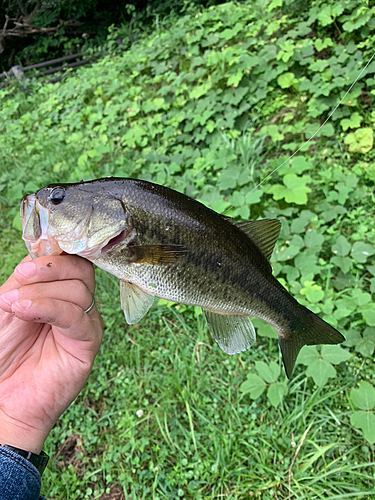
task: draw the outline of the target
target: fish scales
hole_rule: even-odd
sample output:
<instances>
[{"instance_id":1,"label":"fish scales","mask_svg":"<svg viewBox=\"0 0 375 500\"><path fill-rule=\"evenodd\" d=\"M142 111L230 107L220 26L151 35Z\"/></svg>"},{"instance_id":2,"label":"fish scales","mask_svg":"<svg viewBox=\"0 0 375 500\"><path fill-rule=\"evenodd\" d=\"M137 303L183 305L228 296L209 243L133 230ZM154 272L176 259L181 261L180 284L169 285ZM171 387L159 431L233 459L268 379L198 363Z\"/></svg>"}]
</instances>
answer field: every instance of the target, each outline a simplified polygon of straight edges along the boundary
<instances>
[{"instance_id":1,"label":"fish scales","mask_svg":"<svg viewBox=\"0 0 375 500\"><path fill-rule=\"evenodd\" d=\"M243 232L223 217L193 200L174 192L171 200L170 191L162 188L145 192L142 185L139 192L134 185L124 191L123 199L131 213L131 219L137 235L135 243L139 245L170 244L186 245L189 249L186 258L167 266L151 266L147 264L137 264L116 270L116 277L137 283L143 288L165 299L209 308L230 314L254 315L257 309L264 309L264 316L270 317L275 316L275 323L282 321L282 315L275 313L270 299L269 286L274 287L275 301L281 304L287 300L295 300L289 295L285 295L285 289L280 287L277 280L269 273L270 265L263 255ZM97 261L97 265L111 266L110 261L116 260L110 251ZM195 214L199 208L199 221ZM157 284L156 288L148 284Z\"/></svg>"},{"instance_id":2,"label":"fish scales","mask_svg":"<svg viewBox=\"0 0 375 500\"><path fill-rule=\"evenodd\" d=\"M32 256L65 253L76 253L119 278L121 304L128 323L134 324L148 311L155 295L168 300L202 307L215 339L223 350L229 354L235 354L249 348L255 342L255 332L248 315L260 318L272 325L277 332L287 375L291 375L298 353L303 345L343 342L344 336L294 299L273 275L269 260L280 229L280 223L274 219L236 224L191 198L171 189L141 180L108 178L88 182L50 185L24 198L21 204L21 216L23 224L23 237Z\"/></svg>"}]
</instances>

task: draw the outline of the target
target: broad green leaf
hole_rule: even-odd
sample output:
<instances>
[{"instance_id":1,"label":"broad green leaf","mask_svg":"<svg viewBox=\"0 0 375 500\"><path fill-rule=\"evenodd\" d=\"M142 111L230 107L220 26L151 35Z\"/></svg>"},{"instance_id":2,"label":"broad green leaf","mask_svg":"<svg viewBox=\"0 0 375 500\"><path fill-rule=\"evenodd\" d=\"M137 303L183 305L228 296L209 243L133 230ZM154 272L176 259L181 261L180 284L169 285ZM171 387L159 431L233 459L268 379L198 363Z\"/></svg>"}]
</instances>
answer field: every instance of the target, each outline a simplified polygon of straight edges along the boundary
<instances>
[{"instance_id":1,"label":"broad green leaf","mask_svg":"<svg viewBox=\"0 0 375 500\"><path fill-rule=\"evenodd\" d=\"M326 384L329 378L336 376L336 371L332 364L327 361L323 359L318 359L309 365L306 371L306 375L312 377L315 383L320 387Z\"/></svg>"},{"instance_id":2,"label":"broad green leaf","mask_svg":"<svg viewBox=\"0 0 375 500\"><path fill-rule=\"evenodd\" d=\"M336 365L348 360L352 356L349 352L338 345L323 345L321 350L321 354L323 359L328 362Z\"/></svg>"},{"instance_id":3,"label":"broad green leaf","mask_svg":"<svg viewBox=\"0 0 375 500\"><path fill-rule=\"evenodd\" d=\"M261 128L260 133L262 136L269 135L271 138L273 142L275 142L280 141L284 139L284 136L281 131L278 125L272 124L268 125L265 125Z\"/></svg>"},{"instance_id":4,"label":"broad green leaf","mask_svg":"<svg viewBox=\"0 0 375 500\"><path fill-rule=\"evenodd\" d=\"M289 192L286 194L285 198L286 202L293 202L299 204L306 204L307 200L307 193L311 192L310 188L306 186L306 182L310 182L311 178L309 176L305 176L299 177L294 174L286 174L283 179L286 186Z\"/></svg>"},{"instance_id":5,"label":"broad green leaf","mask_svg":"<svg viewBox=\"0 0 375 500\"><path fill-rule=\"evenodd\" d=\"M282 5L283 0L272 0L270 4L268 5L267 9L269 12L278 7L281 7Z\"/></svg>"},{"instance_id":6,"label":"broad green leaf","mask_svg":"<svg viewBox=\"0 0 375 500\"><path fill-rule=\"evenodd\" d=\"M355 17L352 18L352 17L343 24L343 27L345 31L352 32L359 29L360 27L365 25L370 21L372 14L372 13L371 9L368 9L360 15L355 19Z\"/></svg>"},{"instance_id":7,"label":"broad green leaf","mask_svg":"<svg viewBox=\"0 0 375 500\"><path fill-rule=\"evenodd\" d=\"M249 374L246 381L242 383L240 387L240 391L245 394L249 392L251 399L256 399L262 394L266 387L266 384L262 378L255 374Z\"/></svg>"},{"instance_id":8,"label":"broad green leaf","mask_svg":"<svg viewBox=\"0 0 375 500\"><path fill-rule=\"evenodd\" d=\"M295 245L283 245L275 251L275 256L278 262L279 261L285 261L290 259L297 255L300 250L300 247Z\"/></svg>"},{"instance_id":9,"label":"broad green leaf","mask_svg":"<svg viewBox=\"0 0 375 500\"><path fill-rule=\"evenodd\" d=\"M331 248L334 254L339 256L344 257L349 254L351 247L351 245L344 236L340 235L337 239L335 243Z\"/></svg>"},{"instance_id":10,"label":"broad green leaf","mask_svg":"<svg viewBox=\"0 0 375 500\"><path fill-rule=\"evenodd\" d=\"M22 223L20 218L19 213L16 213L13 219L12 223L12 227L20 231L22 231Z\"/></svg>"},{"instance_id":11,"label":"broad green leaf","mask_svg":"<svg viewBox=\"0 0 375 500\"><path fill-rule=\"evenodd\" d=\"M237 185L237 181L239 174L239 170L238 168L230 167L223 171L220 176L219 181L219 186L221 190L232 189L236 187Z\"/></svg>"},{"instance_id":12,"label":"broad green leaf","mask_svg":"<svg viewBox=\"0 0 375 500\"><path fill-rule=\"evenodd\" d=\"M308 210L303 210L298 218L294 219L293 220L291 226L291 232L294 233L300 233L304 232L306 227L309 223L315 216L316 215L312 212Z\"/></svg>"},{"instance_id":13,"label":"broad green leaf","mask_svg":"<svg viewBox=\"0 0 375 500\"><path fill-rule=\"evenodd\" d=\"M334 315L336 319L341 319L347 317L353 313L353 311L355 311L357 307L353 300L350 298L346 297L341 299L336 299L335 303L336 309L334 312Z\"/></svg>"},{"instance_id":14,"label":"broad green leaf","mask_svg":"<svg viewBox=\"0 0 375 500\"><path fill-rule=\"evenodd\" d=\"M350 417L350 421L354 428L355 427L361 429L366 440L371 444L375 443L375 414L370 412L360 411L355 411Z\"/></svg>"},{"instance_id":15,"label":"broad green leaf","mask_svg":"<svg viewBox=\"0 0 375 500\"><path fill-rule=\"evenodd\" d=\"M319 52L326 48L326 47L334 45L331 39L332 38L326 37L324 40L324 41L319 38L315 40L314 45L317 51Z\"/></svg>"},{"instance_id":16,"label":"broad green leaf","mask_svg":"<svg viewBox=\"0 0 375 500\"><path fill-rule=\"evenodd\" d=\"M368 127L366 128L361 128L352 133L347 134L344 140L345 144L349 145L349 151L353 153L360 153L364 154L371 150L373 146L373 130Z\"/></svg>"},{"instance_id":17,"label":"broad green leaf","mask_svg":"<svg viewBox=\"0 0 375 500\"><path fill-rule=\"evenodd\" d=\"M299 155L293 158L282 167L278 171L281 176L288 174L297 174L297 175L309 170L313 170L314 168L313 164L304 157ZM277 164L280 164L282 159L281 157ZM278 167L276 163L275 168ZM307 212L309 211L304 211Z\"/></svg>"},{"instance_id":18,"label":"broad green leaf","mask_svg":"<svg viewBox=\"0 0 375 500\"><path fill-rule=\"evenodd\" d=\"M310 229L312 230L308 230L304 238L306 247L319 249L321 248L324 241L324 237L322 234L318 234L316 230L314 229Z\"/></svg>"},{"instance_id":19,"label":"broad green leaf","mask_svg":"<svg viewBox=\"0 0 375 500\"><path fill-rule=\"evenodd\" d=\"M322 301L325 295L323 289L322 291L322 287L316 284L312 281L306 281L304 282L304 286L305 287L300 290L301 295L305 295L309 302L316 303Z\"/></svg>"},{"instance_id":20,"label":"broad green leaf","mask_svg":"<svg viewBox=\"0 0 375 500\"><path fill-rule=\"evenodd\" d=\"M366 323L370 326L375 326L375 310L373 309L367 309L362 311L363 318L365 319Z\"/></svg>"},{"instance_id":21,"label":"broad green leaf","mask_svg":"<svg viewBox=\"0 0 375 500\"><path fill-rule=\"evenodd\" d=\"M189 95L190 99L198 99L202 96L206 94L212 86L213 85L209 82L204 83L204 84L193 87Z\"/></svg>"},{"instance_id":22,"label":"broad green leaf","mask_svg":"<svg viewBox=\"0 0 375 500\"><path fill-rule=\"evenodd\" d=\"M341 14L345 7L339 4L325 5L323 4L322 8L320 9L318 14L317 17L321 25L324 27L328 25L333 23L336 17Z\"/></svg>"},{"instance_id":23,"label":"broad green leaf","mask_svg":"<svg viewBox=\"0 0 375 500\"><path fill-rule=\"evenodd\" d=\"M370 339L374 342L375 342L375 328L371 327L367 327L364 331L363 333L363 337L365 338L369 338Z\"/></svg>"},{"instance_id":24,"label":"broad green leaf","mask_svg":"<svg viewBox=\"0 0 375 500\"><path fill-rule=\"evenodd\" d=\"M368 257L373 255L374 253L375 255L375 246L362 242L355 242L353 245L351 253L352 257L358 262L363 263L365 263Z\"/></svg>"},{"instance_id":25,"label":"broad green leaf","mask_svg":"<svg viewBox=\"0 0 375 500\"><path fill-rule=\"evenodd\" d=\"M343 344L344 345L350 347L356 346L361 340L362 338L359 332L353 329L348 330L350 331L345 332L345 335L346 339Z\"/></svg>"},{"instance_id":26,"label":"broad green leaf","mask_svg":"<svg viewBox=\"0 0 375 500\"><path fill-rule=\"evenodd\" d=\"M303 346L298 356L297 361L297 362L308 366L313 363L317 361L319 359L319 355L316 346Z\"/></svg>"},{"instance_id":27,"label":"broad green leaf","mask_svg":"<svg viewBox=\"0 0 375 500\"><path fill-rule=\"evenodd\" d=\"M363 306L368 303L371 302L371 295L368 293L361 290L357 288L358 289L354 289L352 295L354 299L356 304L359 306Z\"/></svg>"},{"instance_id":28,"label":"broad green leaf","mask_svg":"<svg viewBox=\"0 0 375 500\"><path fill-rule=\"evenodd\" d=\"M353 404L358 408L362 410L372 410L375 406L375 389L369 382L365 381L360 381L358 389L352 389L350 392L350 398Z\"/></svg>"},{"instance_id":29,"label":"broad green leaf","mask_svg":"<svg viewBox=\"0 0 375 500\"><path fill-rule=\"evenodd\" d=\"M280 86L282 88L288 88L298 81L295 77L293 73L289 72L288 72L281 75L277 78L277 82Z\"/></svg>"},{"instance_id":30,"label":"broad green leaf","mask_svg":"<svg viewBox=\"0 0 375 500\"><path fill-rule=\"evenodd\" d=\"M301 276L305 276L309 275L313 276L320 272L320 267L316 265L317 263L317 255L307 255L306 251L297 255L294 260L295 266L299 269Z\"/></svg>"},{"instance_id":31,"label":"broad green leaf","mask_svg":"<svg viewBox=\"0 0 375 500\"><path fill-rule=\"evenodd\" d=\"M77 164L78 164L78 167L86 167L88 163L88 157L86 153L84 153L79 156Z\"/></svg>"},{"instance_id":32,"label":"broad green leaf","mask_svg":"<svg viewBox=\"0 0 375 500\"><path fill-rule=\"evenodd\" d=\"M256 361L258 362L255 362L255 367L260 377L268 383L276 382L280 374L280 366L274 362L273 361L268 364L264 362L260 361Z\"/></svg>"},{"instance_id":33,"label":"broad green leaf","mask_svg":"<svg viewBox=\"0 0 375 500\"><path fill-rule=\"evenodd\" d=\"M341 271L345 274L349 272L352 267L352 260L348 257L342 257L336 256L331 258L331 262L341 269Z\"/></svg>"},{"instance_id":34,"label":"broad green leaf","mask_svg":"<svg viewBox=\"0 0 375 500\"><path fill-rule=\"evenodd\" d=\"M344 131L345 131L349 128L354 129L360 127L361 121L362 123L363 118L364 117L360 116L358 112L353 112L355 113L352 113L349 119L345 118L340 121L340 123Z\"/></svg>"},{"instance_id":35,"label":"broad green leaf","mask_svg":"<svg viewBox=\"0 0 375 500\"><path fill-rule=\"evenodd\" d=\"M290 203L303 204L307 204L307 193L311 192L311 189L305 183L310 182L311 178L307 176L298 177L297 175L293 174L285 174L283 179L285 186L279 185L273 185L268 191L273 194L273 198L276 200L282 199L284 198L286 202Z\"/></svg>"},{"instance_id":36,"label":"broad green leaf","mask_svg":"<svg viewBox=\"0 0 375 500\"><path fill-rule=\"evenodd\" d=\"M286 274L287 281L290 282L297 280L297 278L300 276L300 272L298 268L297 270L297 267L286 265L281 269L284 271L282 272ZM299 256L295 257L298 258L298 257Z\"/></svg>"},{"instance_id":37,"label":"broad green leaf","mask_svg":"<svg viewBox=\"0 0 375 500\"><path fill-rule=\"evenodd\" d=\"M271 338L278 338L278 336L274 328L269 324L264 321L263 321L259 319L255 318L251 320L253 324L256 329L257 335L263 336Z\"/></svg>"},{"instance_id":38,"label":"broad green leaf","mask_svg":"<svg viewBox=\"0 0 375 500\"><path fill-rule=\"evenodd\" d=\"M7 198L11 200L14 200L19 202L25 194L25 190L24 185L20 183L16 183L16 184L9 188L7 192Z\"/></svg>"},{"instance_id":39,"label":"broad green leaf","mask_svg":"<svg viewBox=\"0 0 375 500\"><path fill-rule=\"evenodd\" d=\"M270 385L267 391L267 396L272 406L277 407L281 402L283 398L286 393L286 388L284 383L280 382L276 383L274 383Z\"/></svg>"},{"instance_id":40,"label":"broad green leaf","mask_svg":"<svg viewBox=\"0 0 375 500\"><path fill-rule=\"evenodd\" d=\"M373 354L375 347L375 337L374 339L367 337L363 337L357 342L355 346L355 350L365 357L369 357Z\"/></svg>"},{"instance_id":41,"label":"broad green leaf","mask_svg":"<svg viewBox=\"0 0 375 500\"><path fill-rule=\"evenodd\" d=\"M243 73L242 69L238 69L236 73L231 75L228 79L227 81L227 85L230 86L237 87L242 79L243 75Z\"/></svg>"},{"instance_id":42,"label":"broad green leaf","mask_svg":"<svg viewBox=\"0 0 375 500\"><path fill-rule=\"evenodd\" d=\"M332 124L333 123L326 123L323 127L320 132L320 136L321 135L325 137L330 137L334 136L335 132L335 130Z\"/></svg>"}]
</instances>

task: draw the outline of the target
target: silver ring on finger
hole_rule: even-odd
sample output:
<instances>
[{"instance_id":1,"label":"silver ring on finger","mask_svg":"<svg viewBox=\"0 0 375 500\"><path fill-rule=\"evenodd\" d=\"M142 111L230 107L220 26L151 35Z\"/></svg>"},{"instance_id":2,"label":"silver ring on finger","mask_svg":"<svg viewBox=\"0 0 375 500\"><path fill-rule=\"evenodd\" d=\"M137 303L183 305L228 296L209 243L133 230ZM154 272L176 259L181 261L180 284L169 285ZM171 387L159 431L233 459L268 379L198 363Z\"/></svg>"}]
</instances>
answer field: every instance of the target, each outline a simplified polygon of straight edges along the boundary
<instances>
[{"instance_id":1,"label":"silver ring on finger","mask_svg":"<svg viewBox=\"0 0 375 500\"><path fill-rule=\"evenodd\" d=\"M87 315L94 307L95 303L95 299L93 298L92 302L88 309L87 309L84 311Z\"/></svg>"}]
</instances>

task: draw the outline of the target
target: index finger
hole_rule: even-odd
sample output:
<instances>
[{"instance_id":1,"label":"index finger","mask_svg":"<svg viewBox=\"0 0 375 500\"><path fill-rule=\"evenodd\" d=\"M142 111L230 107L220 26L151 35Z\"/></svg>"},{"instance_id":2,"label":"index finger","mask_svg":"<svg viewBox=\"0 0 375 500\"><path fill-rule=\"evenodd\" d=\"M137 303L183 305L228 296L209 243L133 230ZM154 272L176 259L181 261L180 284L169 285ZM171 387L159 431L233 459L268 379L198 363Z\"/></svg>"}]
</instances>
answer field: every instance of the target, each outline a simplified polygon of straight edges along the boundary
<instances>
[{"instance_id":1,"label":"index finger","mask_svg":"<svg viewBox=\"0 0 375 500\"><path fill-rule=\"evenodd\" d=\"M32 260L30 256L26 257L14 270L14 279L21 285L27 285L39 282L49 282L74 279L82 281L94 296L95 288L94 267L89 261L75 255L64 254L64 255L40 257Z\"/></svg>"}]
</instances>

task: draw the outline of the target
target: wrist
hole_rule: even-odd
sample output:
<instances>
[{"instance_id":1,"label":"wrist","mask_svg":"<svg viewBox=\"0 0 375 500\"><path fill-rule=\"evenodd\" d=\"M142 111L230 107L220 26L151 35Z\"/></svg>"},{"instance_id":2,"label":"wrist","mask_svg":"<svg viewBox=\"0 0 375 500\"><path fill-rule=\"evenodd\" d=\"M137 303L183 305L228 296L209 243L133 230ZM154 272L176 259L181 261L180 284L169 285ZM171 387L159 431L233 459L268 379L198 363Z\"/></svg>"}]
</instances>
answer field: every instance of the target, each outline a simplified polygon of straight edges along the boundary
<instances>
[{"instance_id":1,"label":"wrist","mask_svg":"<svg viewBox=\"0 0 375 500\"><path fill-rule=\"evenodd\" d=\"M18 422L14 424L0 418L0 445L7 445L29 451L37 455L39 455L42 449L44 443L50 430L42 431L31 428Z\"/></svg>"}]
</instances>

